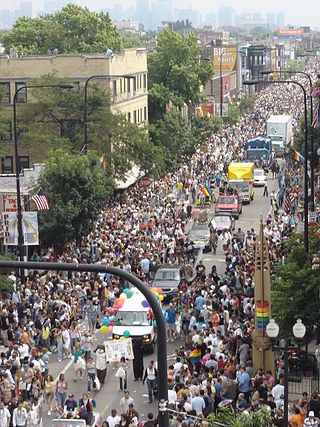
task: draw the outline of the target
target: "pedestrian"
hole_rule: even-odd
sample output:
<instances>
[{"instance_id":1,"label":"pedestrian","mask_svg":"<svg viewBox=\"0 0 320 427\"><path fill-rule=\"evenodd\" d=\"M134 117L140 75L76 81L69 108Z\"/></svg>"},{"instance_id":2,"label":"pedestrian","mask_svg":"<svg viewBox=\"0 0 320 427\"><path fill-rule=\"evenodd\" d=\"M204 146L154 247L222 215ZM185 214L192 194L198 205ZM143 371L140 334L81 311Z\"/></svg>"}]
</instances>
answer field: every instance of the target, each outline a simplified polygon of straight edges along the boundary
<instances>
[{"instance_id":1,"label":"pedestrian","mask_svg":"<svg viewBox=\"0 0 320 427\"><path fill-rule=\"evenodd\" d=\"M86 365L85 361L86 360L81 357L85 355L85 350L81 347L81 343L77 342L74 349L73 354L74 358L73 363L74 361L74 373L73 382L77 382L78 378L81 382L82 381L83 369L84 371Z\"/></svg>"},{"instance_id":2,"label":"pedestrian","mask_svg":"<svg viewBox=\"0 0 320 427\"><path fill-rule=\"evenodd\" d=\"M48 411L48 415L50 416L52 412L52 403L54 396L53 388L54 386L54 380L52 376L52 375L49 374L46 379L45 381L44 390L44 394L45 400L47 404Z\"/></svg>"},{"instance_id":3,"label":"pedestrian","mask_svg":"<svg viewBox=\"0 0 320 427\"><path fill-rule=\"evenodd\" d=\"M92 424L93 416L93 412L96 406L96 404L94 400L90 398L89 398L88 394L84 393L78 403L78 412L80 419L82 419L86 421L86 426L91 426Z\"/></svg>"},{"instance_id":4,"label":"pedestrian","mask_svg":"<svg viewBox=\"0 0 320 427\"><path fill-rule=\"evenodd\" d=\"M134 355L133 362L133 368L134 380L136 381L140 381L142 380L144 367L143 360L143 353L142 340L140 339L134 339L133 342L133 357Z\"/></svg>"},{"instance_id":5,"label":"pedestrian","mask_svg":"<svg viewBox=\"0 0 320 427\"><path fill-rule=\"evenodd\" d=\"M105 347L103 344L99 344L95 352L96 354L96 368L97 376L101 384L104 384L107 372L107 361L106 356Z\"/></svg>"},{"instance_id":6,"label":"pedestrian","mask_svg":"<svg viewBox=\"0 0 320 427\"><path fill-rule=\"evenodd\" d=\"M130 394L128 390L125 390L124 395L125 396L121 398L120 403L120 410L122 414L127 412L129 408L130 403L131 404L135 405L134 399L130 396Z\"/></svg>"},{"instance_id":7,"label":"pedestrian","mask_svg":"<svg viewBox=\"0 0 320 427\"><path fill-rule=\"evenodd\" d=\"M59 376L59 378L56 385L56 394L57 404L62 408L64 408L64 404L66 399L66 393L68 389L68 384L63 373L62 372Z\"/></svg>"},{"instance_id":8,"label":"pedestrian","mask_svg":"<svg viewBox=\"0 0 320 427\"><path fill-rule=\"evenodd\" d=\"M96 379L96 365L92 357L90 357L87 363L86 367L88 379L88 387L87 389L89 394L91 391L91 384L93 389L97 388L96 387L95 381Z\"/></svg>"},{"instance_id":9,"label":"pedestrian","mask_svg":"<svg viewBox=\"0 0 320 427\"><path fill-rule=\"evenodd\" d=\"M152 403L153 399L153 390L156 388L157 384L157 370L154 366L154 361L150 361L148 367L145 371L143 379L143 385L147 380L149 403Z\"/></svg>"},{"instance_id":10,"label":"pedestrian","mask_svg":"<svg viewBox=\"0 0 320 427\"><path fill-rule=\"evenodd\" d=\"M42 427L42 422L43 410L42 405L38 400L37 398L33 398L32 401L31 409L30 414L30 427Z\"/></svg>"},{"instance_id":11,"label":"pedestrian","mask_svg":"<svg viewBox=\"0 0 320 427\"><path fill-rule=\"evenodd\" d=\"M165 313L166 317L167 329L167 342L169 342L170 338L172 343L174 340L175 335L175 331L176 327L175 326L176 318L176 314L177 310L176 309L172 303L170 303L168 308L166 309Z\"/></svg>"},{"instance_id":12,"label":"pedestrian","mask_svg":"<svg viewBox=\"0 0 320 427\"><path fill-rule=\"evenodd\" d=\"M111 412L111 413L107 418L106 422L107 422L108 427L115 427L120 424L121 418L117 413L116 409L112 409ZM103 424L102 425L103 427Z\"/></svg>"},{"instance_id":13,"label":"pedestrian","mask_svg":"<svg viewBox=\"0 0 320 427\"><path fill-rule=\"evenodd\" d=\"M121 375L119 374L119 382L120 390L122 391L127 389L127 375L128 365L126 360L124 356L123 355L120 359L118 371L119 372L121 373Z\"/></svg>"}]
</instances>

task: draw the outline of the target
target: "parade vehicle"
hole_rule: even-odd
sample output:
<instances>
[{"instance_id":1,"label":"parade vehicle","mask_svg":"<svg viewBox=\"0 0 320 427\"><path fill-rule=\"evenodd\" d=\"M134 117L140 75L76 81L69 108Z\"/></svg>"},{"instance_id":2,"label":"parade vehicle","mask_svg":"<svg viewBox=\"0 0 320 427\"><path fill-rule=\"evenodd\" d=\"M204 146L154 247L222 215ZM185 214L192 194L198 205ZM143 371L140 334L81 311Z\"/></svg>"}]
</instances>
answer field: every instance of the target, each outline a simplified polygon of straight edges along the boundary
<instances>
[{"instance_id":1,"label":"parade vehicle","mask_svg":"<svg viewBox=\"0 0 320 427\"><path fill-rule=\"evenodd\" d=\"M215 208L215 213L228 213L232 215L235 219L239 219L239 217L242 212L242 202L238 195L236 194L231 195L223 194L225 195L220 195L217 201Z\"/></svg>"},{"instance_id":2,"label":"parade vehicle","mask_svg":"<svg viewBox=\"0 0 320 427\"><path fill-rule=\"evenodd\" d=\"M254 172L254 178L253 185L256 186L264 186L267 182L267 177L263 169L255 169Z\"/></svg>"},{"instance_id":3,"label":"parade vehicle","mask_svg":"<svg viewBox=\"0 0 320 427\"><path fill-rule=\"evenodd\" d=\"M211 229L214 230L219 234L221 234L223 230L228 230L231 234L235 229L235 221L231 214L227 214L222 213L220 214L215 214L213 218L211 219L210 224Z\"/></svg>"},{"instance_id":4,"label":"parade vehicle","mask_svg":"<svg viewBox=\"0 0 320 427\"><path fill-rule=\"evenodd\" d=\"M157 271L153 283L153 287L162 289L165 301L170 299L178 294L180 286L183 282L187 280L187 272L185 266L166 265L162 265Z\"/></svg>"},{"instance_id":5,"label":"parade vehicle","mask_svg":"<svg viewBox=\"0 0 320 427\"><path fill-rule=\"evenodd\" d=\"M272 157L275 158L281 158L284 156L285 146L282 135L268 135L268 138L270 138L272 142Z\"/></svg>"},{"instance_id":6,"label":"parade vehicle","mask_svg":"<svg viewBox=\"0 0 320 427\"><path fill-rule=\"evenodd\" d=\"M243 203L247 203L249 204L254 197L253 180L254 163L250 162L232 162L228 167L228 187L234 191L235 190L242 200Z\"/></svg>"},{"instance_id":7,"label":"parade vehicle","mask_svg":"<svg viewBox=\"0 0 320 427\"><path fill-rule=\"evenodd\" d=\"M274 137L278 136L282 137L282 141L284 146L284 148L293 144L293 138L292 115L272 115L266 122L266 128L268 137Z\"/></svg>"},{"instance_id":8,"label":"parade vehicle","mask_svg":"<svg viewBox=\"0 0 320 427\"><path fill-rule=\"evenodd\" d=\"M53 419L49 425L49 427L88 427L88 425L85 420L76 418L75 419L59 418L55 418L57 419ZM90 427L101 427L102 423L102 417L100 413L96 411L93 411L92 415L92 419L90 425Z\"/></svg>"},{"instance_id":9,"label":"parade vehicle","mask_svg":"<svg viewBox=\"0 0 320 427\"><path fill-rule=\"evenodd\" d=\"M153 353L156 339L156 332L150 307L146 300L145 296L136 288L132 288L133 295L125 300L121 308L116 312L112 334L112 339L119 339L123 336L125 331L129 331L129 335L132 340L141 340L143 349Z\"/></svg>"},{"instance_id":10,"label":"parade vehicle","mask_svg":"<svg viewBox=\"0 0 320 427\"><path fill-rule=\"evenodd\" d=\"M266 137L260 137L262 136L250 139L246 142L245 148L246 150L246 162L253 162L261 168L262 168L267 172L269 168L272 160L272 142L270 138Z\"/></svg>"}]
</instances>

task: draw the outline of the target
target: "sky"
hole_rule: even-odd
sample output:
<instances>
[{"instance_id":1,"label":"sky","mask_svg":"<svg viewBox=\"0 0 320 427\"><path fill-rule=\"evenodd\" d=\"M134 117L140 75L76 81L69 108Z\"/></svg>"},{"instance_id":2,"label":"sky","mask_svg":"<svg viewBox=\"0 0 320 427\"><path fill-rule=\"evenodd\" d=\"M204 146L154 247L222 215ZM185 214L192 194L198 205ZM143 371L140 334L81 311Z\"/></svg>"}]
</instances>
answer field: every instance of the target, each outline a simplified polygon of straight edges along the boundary
<instances>
[{"instance_id":1,"label":"sky","mask_svg":"<svg viewBox=\"0 0 320 427\"><path fill-rule=\"evenodd\" d=\"M295 25L309 25L314 28L320 28L319 18L320 16L320 4L319 0L269 0L265 1L259 0L202 0L172 0L175 7L183 8L192 7L199 10L202 14L211 12L216 13L221 5L233 7L236 13L257 11L263 14L267 12L284 12L286 15L286 22ZM86 5L91 9L108 8L117 3L122 5L123 9L135 5L135 0L77 0L82 6ZM13 9L19 6L20 0L0 0L0 9ZM43 0L32 0L34 11L42 10Z\"/></svg>"}]
</instances>

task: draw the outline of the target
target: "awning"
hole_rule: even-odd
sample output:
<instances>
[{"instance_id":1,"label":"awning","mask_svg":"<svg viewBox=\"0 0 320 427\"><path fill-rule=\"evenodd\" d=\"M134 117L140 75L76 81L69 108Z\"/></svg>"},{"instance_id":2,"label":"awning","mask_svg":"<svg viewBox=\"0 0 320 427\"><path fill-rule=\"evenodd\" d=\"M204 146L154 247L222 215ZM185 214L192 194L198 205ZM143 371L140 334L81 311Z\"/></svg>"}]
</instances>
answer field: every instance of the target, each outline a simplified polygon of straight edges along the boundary
<instances>
[{"instance_id":1,"label":"awning","mask_svg":"<svg viewBox=\"0 0 320 427\"><path fill-rule=\"evenodd\" d=\"M132 185L136 183L137 180L144 176L144 172L141 172L140 168L136 166L133 166L133 168L125 174L124 182L123 180L116 180L115 183L115 188L119 190L126 189Z\"/></svg>"}]
</instances>

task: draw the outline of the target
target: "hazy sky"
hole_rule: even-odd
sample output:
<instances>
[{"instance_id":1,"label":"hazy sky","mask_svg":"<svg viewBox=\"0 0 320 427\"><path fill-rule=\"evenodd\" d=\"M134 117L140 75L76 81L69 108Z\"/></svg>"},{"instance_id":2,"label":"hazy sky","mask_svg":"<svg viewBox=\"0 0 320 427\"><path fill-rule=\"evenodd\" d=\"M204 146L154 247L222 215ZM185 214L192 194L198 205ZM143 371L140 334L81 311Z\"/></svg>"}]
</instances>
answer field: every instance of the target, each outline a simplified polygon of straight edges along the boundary
<instances>
[{"instance_id":1,"label":"hazy sky","mask_svg":"<svg viewBox=\"0 0 320 427\"><path fill-rule=\"evenodd\" d=\"M265 1L259 0L194 0L173 0L174 6L181 8L186 8L190 6L197 8L203 13L216 12L221 5L230 6L234 9L236 13L257 11L263 14L266 12L284 12L286 15L286 23L290 23L296 25L309 25L313 27L320 27L319 21L320 13L320 4L319 0L269 0ZM92 9L107 8L117 3L122 5L123 9L135 5L135 0L75 0L74 2L78 1L79 4L88 6ZM0 9L8 8L13 9L19 6L20 0L0 0ZM35 11L42 9L43 0L32 0ZM62 4L62 0L59 0Z\"/></svg>"}]
</instances>

